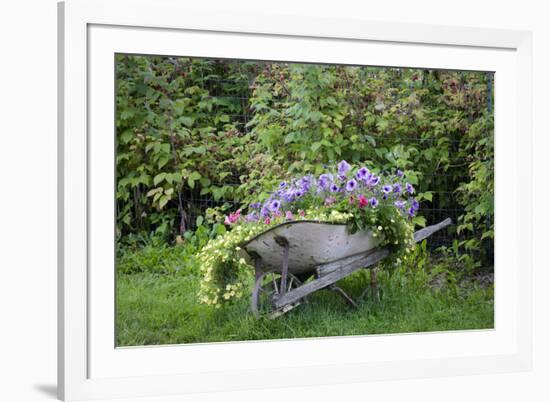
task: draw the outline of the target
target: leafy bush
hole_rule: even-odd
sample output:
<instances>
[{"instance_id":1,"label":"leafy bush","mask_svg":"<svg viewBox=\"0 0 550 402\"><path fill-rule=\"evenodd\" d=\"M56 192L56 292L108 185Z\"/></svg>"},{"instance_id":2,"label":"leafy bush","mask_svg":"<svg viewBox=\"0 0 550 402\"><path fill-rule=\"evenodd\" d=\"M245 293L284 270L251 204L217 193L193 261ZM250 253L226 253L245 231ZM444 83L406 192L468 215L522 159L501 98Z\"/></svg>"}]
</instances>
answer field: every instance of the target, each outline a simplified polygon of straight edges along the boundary
<instances>
[{"instance_id":1,"label":"leafy bush","mask_svg":"<svg viewBox=\"0 0 550 402\"><path fill-rule=\"evenodd\" d=\"M124 274L132 274L145 272L159 274L175 274L184 271L186 274L198 272L198 267L194 255L197 250L193 247L178 246L174 247L166 245L148 245L136 250L129 249L120 253L117 259L117 272Z\"/></svg>"},{"instance_id":2,"label":"leafy bush","mask_svg":"<svg viewBox=\"0 0 550 402\"><path fill-rule=\"evenodd\" d=\"M194 217L204 220L206 207L220 207L222 214L237 204L254 202L259 192L261 202L269 197L268 189L297 172L319 174L325 165L343 159L353 162L366 161L387 171L395 167L409 171L409 180L418 190L417 198L423 208L453 212L461 209L457 228L462 248L492 264L492 248L480 246L493 237L493 149L492 82L490 73L281 63L252 62L174 57L117 55L117 230L120 240L138 232L155 233L170 241L201 224Z\"/></svg>"},{"instance_id":3,"label":"leafy bush","mask_svg":"<svg viewBox=\"0 0 550 402\"><path fill-rule=\"evenodd\" d=\"M208 228L202 224L193 232L186 232L183 238L178 236L175 247L167 245L161 237L127 236L125 244L119 244L117 251L117 272L121 274L133 274L140 273L198 275L200 271L199 262L197 258L198 251L212 239L226 231L224 225L216 224Z\"/></svg>"}]
</instances>

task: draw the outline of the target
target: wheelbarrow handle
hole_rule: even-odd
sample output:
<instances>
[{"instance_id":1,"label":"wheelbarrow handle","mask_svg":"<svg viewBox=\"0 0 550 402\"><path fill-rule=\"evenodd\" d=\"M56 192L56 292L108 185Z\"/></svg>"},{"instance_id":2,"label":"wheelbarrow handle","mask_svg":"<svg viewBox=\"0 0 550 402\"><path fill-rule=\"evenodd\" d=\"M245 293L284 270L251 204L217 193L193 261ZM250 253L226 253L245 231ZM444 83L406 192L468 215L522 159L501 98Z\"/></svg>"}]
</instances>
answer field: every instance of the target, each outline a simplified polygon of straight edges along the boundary
<instances>
[{"instance_id":1,"label":"wheelbarrow handle","mask_svg":"<svg viewBox=\"0 0 550 402\"><path fill-rule=\"evenodd\" d=\"M427 227L420 230L414 233L414 238L415 242L419 242L427 238L437 231L438 231L452 224L452 221L449 217L441 222Z\"/></svg>"}]
</instances>

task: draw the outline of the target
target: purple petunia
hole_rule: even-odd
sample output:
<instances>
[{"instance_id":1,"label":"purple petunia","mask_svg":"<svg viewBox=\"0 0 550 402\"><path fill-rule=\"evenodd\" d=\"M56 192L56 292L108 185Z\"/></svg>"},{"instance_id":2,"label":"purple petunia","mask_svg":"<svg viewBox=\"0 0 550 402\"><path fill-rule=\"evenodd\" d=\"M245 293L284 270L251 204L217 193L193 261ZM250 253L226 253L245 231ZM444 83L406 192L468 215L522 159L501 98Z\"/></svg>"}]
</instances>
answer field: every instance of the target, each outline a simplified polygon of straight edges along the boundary
<instances>
[{"instance_id":1,"label":"purple petunia","mask_svg":"<svg viewBox=\"0 0 550 402\"><path fill-rule=\"evenodd\" d=\"M352 191L356 189L357 185L357 181L353 179L351 180L349 180L346 185L346 190L348 191Z\"/></svg>"},{"instance_id":2,"label":"purple petunia","mask_svg":"<svg viewBox=\"0 0 550 402\"><path fill-rule=\"evenodd\" d=\"M295 203L306 197L317 205L340 205L347 200L353 205L361 209L370 206L371 208L384 207L388 204L402 212L403 216L415 217L420 209L420 202L411 196L416 193L413 185L400 178L405 176L401 170L393 171L397 173L388 175L383 172L379 176L371 173L367 167L352 166L343 159L332 172L321 173L318 177L308 174L279 182L275 187L268 200L262 203L250 203L248 210L248 215L243 216L243 221L254 222L277 219L281 217L292 220L297 206Z\"/></svg>"},{"instance_id":3,"label":"purple petunia","mask_svg":"<svg viewBox=\"0 0 550 402\"><path fill-rule=\"evenodd\" d=\"M299 187L305 192L309 191L311 184L312 180L311 176L307 175L308 176L303 176L302 178L298 180L297 185Z\"/></svg>"},{"instance_id":4,"label":"purple petunia","mask_svg":"<svg viewBox=\"0 0 550 402\"><path fill-rule=\"evenodd\" d=\"M334 179L332 174L328 173L324 174L321 174L319 178L318 183L319 187L323 189L326 189L332 184L333 180Z\"/></svg>"},{"instance_id":5,"label":"purple petunia","mask_svg":"<svg viewBox=\"0 0 550 402\"><path fill-rule=\"evenodd\" d=\"M396 200L394 204L396 208L401 209L399 210L403 210L405 206L405 202L400 200Z\"/></svg>"},{"instance_id":6,"label":"purple petunia","mask_svg":"<svg viewBox=\"0 0 550 402\"><path fill-rule=\"evenodd\" d=\"M373 175L370 173L368 173L365 177L360 180L366 185L369 185L371 178L375 175Z\"/></svg>"},{"instance_id":7,"label":"purple petunia","mask_svg":"<svg viewBox=\"0 0 550 402\"><path fill-rule=\"evenodd\" d=\"M373 175L372 175L369 180L368 184L371 186L376 186L380 181L380 177Z\"/></svg>"},{"instance_id":8,"label":"purple petunia","mask_svg":"<svg viewBox=\"0 0 550 402\"><path fill-rule=\"evenodd\" d=\"M373 208L377 207L379 203L377 199L374 197L372 197L370 203Z\"/></svg>"},{"instance_id":9,"label":"purple petunia","mask_svg":"<svg viewBox=\"0 0 550 402\"><path fill-rule=\"evenodd\" d=\"M344 160L342 160L338 165L338 174L341 176L345 176L350 169L351 167L349 163L348 163Z\"/></svg>"},{"instance_id":10,"label":"purple petunia","mask_svg":"<svg viewBox=\"0 0 550 402\"><path fill-rule=\"evenodd\" d=\"M282 192L281 196L286 203L292 202L294 199L294 190L290 189L289 189L286 191Z\"/></svg>"},{"instance_id":11,"label":"purple petunia","mask_svg":"<svg viewBox=\"0 0 550 402\"><path fill-rule=\"evenodd\" d=\"M359 169L356 175L359 180L365 180L368 178L369 172L368 168L364 167L363 167Z\"/></svg>"},{"instance_id":12,"label":"purple petunia","mask_svg":"<svg viewBox=\"0 0 550 402\"><path fill-rule=\"evenodd\" d=\"M269 207L268 207L270 211L274 212L279 210L281 204L279 200L275 199L270 202Z\"/></svg>"}]
</instances>

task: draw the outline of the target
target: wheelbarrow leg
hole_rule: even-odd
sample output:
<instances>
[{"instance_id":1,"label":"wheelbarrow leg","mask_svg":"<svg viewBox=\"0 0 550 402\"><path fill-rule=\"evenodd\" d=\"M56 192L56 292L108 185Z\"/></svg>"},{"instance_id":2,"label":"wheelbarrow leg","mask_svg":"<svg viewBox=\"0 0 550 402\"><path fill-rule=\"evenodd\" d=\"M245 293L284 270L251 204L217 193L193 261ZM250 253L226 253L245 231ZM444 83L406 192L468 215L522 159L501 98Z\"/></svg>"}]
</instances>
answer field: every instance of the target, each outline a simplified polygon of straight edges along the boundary
<instances>
[{"instance_id":1,"label":"wheelbarrow leg","mask_svg":"<svg viewBox=\"0 0 550 402\"><path fill-rule=\"evenodd\" d=\"M260 258L254 258L255 276L255 281L257 281L260 277L262 273L261 268L261 262Z\"/></svg>"},{"instance_id":2,"label":"wheelbarrow leg","mask_svg":"<svg viewBox=\"0 0 550 402\"><path fill-rule=\"evenodd\" d=\"M280 289L281 287L280 296L284 295L287 289L288 269L289 245L288 241L283 237L276 237L275 240L283 249L283 256L281 276L281 282Z\"/></svg>"},{"instance_id":3,"label":"wheelbarrow leg","mask_svg":"<svg viewBox=\"0 0 550 402\"><path fill-rule=\"evenodd\" d=\"M370 295L371 299L375 301L379 302L381 298L381 293L377 279L377 271L376 267L370 268L370 283L361 294L361 299L369 295Z\"/></svg>"},{"instance_id":4,"label":"wheelbarrow leg","mask_svg":"<svg viewBox=\"0 0 550 402\"><path fill-rule=\"evenodd\" d=\"M334 291L340 295L344 298L346 302L353 306L353 307L358 308L358 306L354 300L349 296L346 294L344 290L334 284L333 284L329 286L329 289Z\"/></svg>"}]
</instances>

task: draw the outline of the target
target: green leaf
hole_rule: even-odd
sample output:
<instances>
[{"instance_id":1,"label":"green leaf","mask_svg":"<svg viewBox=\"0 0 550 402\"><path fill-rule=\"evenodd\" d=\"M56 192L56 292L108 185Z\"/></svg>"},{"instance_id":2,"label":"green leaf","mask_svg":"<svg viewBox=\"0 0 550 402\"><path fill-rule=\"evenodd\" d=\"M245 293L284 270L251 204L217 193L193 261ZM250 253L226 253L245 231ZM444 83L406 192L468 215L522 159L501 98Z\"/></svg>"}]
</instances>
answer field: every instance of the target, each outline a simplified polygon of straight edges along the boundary
<instances>
[{"instance_id":1,"label":"green leaf","mask_svg":"<svg viewBox=\"0 0 550 402\"><path fill-rule=\"evenodd\" d=\"M417 198L420 200L427 200L431 202L433 198L433 193L431 192L422 192L424 193L419 193Z\"/></svg>"},{"instance_id":2,"label":"green leaf","mask_svg":"<svg viewBox=\"0 0 550 402\"><path fill-rule=\"evenodd\" d=\"M169 199L169 197L165 196L161 196L159 200L159 209L161 209L168 203Z\"/></svg>"},{"instance_id":3,"label":"green leaf","mask_svg":"<svg viewBox=\"0 0 550 402\"><path fill-rule=\"evenodd\" d=\"M311 146L311 150L312 152L316 152L322 145L322 143L320 142L314 142Z\"/></svg>"},{"instance_id":4,"label":"green leaf","mask_svg":"<svg viewBox=\"0 0 550 402\"><path fill-rule=\"evenodd\" d=\"M170 159L171 158L167 155L163 155L165 156L161 156L158 161L158 168L160 169L164 167L168 162Z\"/></svg>"},{"instance_id":5,"label":"green leaf","mask_svg":"<svg viewBox=\"0 0 550 402\"><path fill-rule=\"evenodd\" d=\"M189 177L193 179L193 180L197 180L201 178L201 174L199 172L195 171L191 173Z\"/></svg>"},{"instance_id":6,"label":"green leaf","mask_svg":"<svg viewBox=\"0 0 550 402\"><path fill-rule=\"evenodd\" d=\"M164 109L167 109L171 107L171 101L167 97L162 97L159 103L159 106Z\"/></svg>"},{"instance_id":7,"label":"green leaf","mask_svg":"<svg viewBox=\"0 0 550 402\"><path fill-rule=\"evenodd\" d=\"M379 119L377 123L377 127L380 132L383 132L387 130L389 126L389 122L385 119Z\"/></svg>"},{"instance_id":8,"label":"green leaf","mask_svg":"<svg viewBox=\"0 0 550 402\"><path fill-rule=\"evenodd\" d=\"M320 121L323 116L323 114L322 113L318 111L315 111L309 114L309 116L310 120L316 123Z\"/></svg>"},{"instance_id":9,"label":"green leaf","mask_svg":"<svg viewBox=\"0 0 550 402\"><path fill-rule=\"evenodd\" d=\"M183 116L178 119L178 120L184 125L189 128L190 128L193 126L194 120L193 118L187 116Z\"/></svg>"},{"instance_id":10,"label":"green leaf","mask_svg":"<svg viewBox=\"0 0 550 402\"><path fill-rule=\"evenodd\" d=\"M201 145L202 146L194 147L193 149L194 153L200 154L203 155L206 153L206 150L205 146Z\"/></svg>"},{"instance_id":11,"label":"green leaf","mask_svg":"<svg viewBox=\"0 0 550 402\"><path fill-rule=\"evenodd\" d=\"M487 210L486 205L482 204L480 204L475 207L474 212L477 214L485 214L486 210Z\"/></svg>"},{"instance_id":12,"label":"green leaf","mask_svg":"<svg viewBox=\"0 0 550 402\"><path fill-rule=\"evenodd\" d=\"M179 115L183 112L185 106L185 102L183 100L179 99L180 100L176 100L173 104L173 107L176 114Z\"/></svg>"},{"instance_id":13,"label":"green leaf","mask_svg":"<svg viewBox=\"0 0 550 402\"><path fill-rule=\"evenodd\" d=\"M146 196L149 197L150 197L157 193L162 192L162 187L158 187L160 188L156 188L152 189L148 192L147 192Z\"/></svg>"},{"instance_id":14,"label":"green leaf","mask_svg":"<svg viewBox=\"0 0 550 402\"><path fill-rule=\"evenodd\" d=\"M165 179L166 175L165 171L155 176L153 180L153 184L156 186Z\"/></svg>"},{"instance_id":15,"label":"green leaf","mask_svg":"<svg viewBox=\"0 0 550 402\"><path fill-rule=\"evenodd\" d=\"M421 216L417 216L413 218L412 221L415 225L422 227L425 227L426 225L426 221L425 217Z\"/></svg>"},{"instance_id":16,"label":"green leaf","mask_svg":"<svg viewBox=\"0 0 550 402\"><path fill-rule=\"evenodd\" d=\"M217 223L215 226L215 230L218 235L224 235L222 234L226 233L226 229L224 225Z\"/></svg>"},{"instance_id":17,"label":"green leaf","mask_svg":"<svg viewBox=\"0 0 550 402\"><path fill-rule=\"evenodd\" d=\"M119 137L121 142L125 144L126 144L131 141L131 140L134 136L134 134L133 130L129 129L127 129L122 132Z\"/></svg>"},{"instance_id":18,"label":"green leaf","mask_svg":"<svg viewBox=\"0 0 550 402\"><path fill-rule=\"evenodd\" d=\"M187 182L188 181L189 188L193 189L195 185L195 181L200 179L201 178L201 174L199 172L195 171L189 175Z\"/></svg>"},{"instance_id":19,"label":"green leaf","mask_svg":"<svg viewBox=\"0 0 550 402\"><path fill-rule=\"evenodd\" d=\"M285 136L284 143L287 144L295 141L296 137L296 133L292 132L293 133L290 133Z\"/></svg>"},{"instance_id":20,"label":"green leaf","mask_svg":"<svg viewBox=\"0 0 550 402\"><path fill-rule=\"evenodd\" d=\"M197 227L201 226L204 221L204 220L203 216L198 216L196 219L196 225Z\"/></svg>"},{"instance_id":21,"label":"green leaf","mask_svg":"<svg viewBox=\"0 0 550 402\"><path fill-rule=\"evenodd\" d=\"M376 146L376 142L375 138L369 135L366 135L365 138L372 146Z\"/></svg>"},{"instance_id":22,"label":"green leaf","mask_svg":"<svg viewBox=\"0 0 550 402\"><path fill-rule=\"evenodd\" d=\"M121 112L120 117L123 120L127 120L134 116L134 112L132 110L126 109Z\"/></svg>"}]
</instances>

